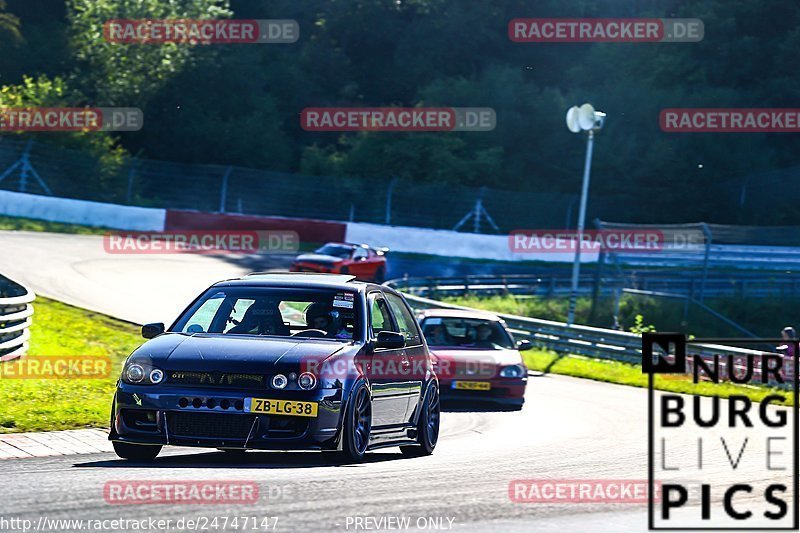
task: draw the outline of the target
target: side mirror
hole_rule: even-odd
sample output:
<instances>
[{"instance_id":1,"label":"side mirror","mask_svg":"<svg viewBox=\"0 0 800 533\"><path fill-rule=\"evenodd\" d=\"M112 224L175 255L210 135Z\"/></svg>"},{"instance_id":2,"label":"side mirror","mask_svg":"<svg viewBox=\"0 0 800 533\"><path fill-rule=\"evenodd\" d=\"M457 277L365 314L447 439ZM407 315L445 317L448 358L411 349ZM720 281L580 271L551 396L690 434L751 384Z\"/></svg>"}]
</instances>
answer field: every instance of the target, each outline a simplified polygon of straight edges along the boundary
<instances>
[{"instance_id":1,"label":"side mirror","mask_svg":"<svg viewBox=\"0 0 800 533\"><path fill-rule=\"evenodd\" d=\"M150 323L142 326L141 334L143 338L147 339L151 339L165 332L165 325L162 323Z\"/></svg>"},{"instance_id":2,"label":"side mirror","mask_svg":"<svg viewBox=\"0 0 800 533\"><path fill-rule=\"evenodd\" d=\"M525 339L517 342L517 350L522 351L528 350L532 348L533 346L529 340Z\"/></svg>"},{"instance_id":3,"label":"side mirror","mask_svg":"<svg viewBox=\"0 0 800 533\"><path fill-rule=\"evenodd\" d=\"M375 348L394 349L403 348L406 344L406 338L401 334L396 332L382 331L378 333L377 339L375 344Z\"/></svg>"}]
</instances>

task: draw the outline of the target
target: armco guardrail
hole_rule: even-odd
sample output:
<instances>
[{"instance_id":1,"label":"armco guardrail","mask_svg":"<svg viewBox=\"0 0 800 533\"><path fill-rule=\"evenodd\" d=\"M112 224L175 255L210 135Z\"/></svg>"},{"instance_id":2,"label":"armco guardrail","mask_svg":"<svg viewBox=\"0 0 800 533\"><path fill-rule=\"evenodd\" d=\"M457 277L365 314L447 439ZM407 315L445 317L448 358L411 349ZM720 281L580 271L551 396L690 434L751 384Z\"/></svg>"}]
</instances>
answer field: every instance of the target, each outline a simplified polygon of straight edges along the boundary
<instances>
[{"instance_id":1,"label":"armco guardrail","mask_svg":"<svg viewBox=\"0 0 800 533\"><path fill-rule=\"evenodd\" d=\"M0 362L23 356L28 350L30 335L29 329L32 323L34 293L25 287L0 275Z\"/></svg>"},{"instance_id":2,"label":"armco guardrail","mask_svg":"<svg viewBox=\"0 0 800 533\"><path fill-rule=\"evenodd\" d=\"M628 332L578 325L569 326L559 322L495 313L500 316L517 339L528 339L536 346L562 353L640 364L642 360L642 339L640 335ZM723 372L728 355L739 356L756 355L755 374L760 374L761 356L765 354L777 355L767 352L736 347L707 344L688 343L687 350L710 360L716 355L721 358ZM418 310L433 308L459 309L475 311L469 308L411 295L404 295L411 306ZM741 361L734 361L737 371L744 371Z\"/></svg>"},{"instance_id":3,"label":"armco guardrail","mask_svg":"<svg viewBox=\"0 0 800 533\"><path fill-rule=\"evenodd\" d=\"M800 297L800 276L783 273L777 275L773 273L759 274L741 273L718 274L707 278L705 285L697 272L689 273L685 271L665 272L655 272L639 271L620 275L604 274L599 285L600 293L610 294L621 288L672 293L695 297L702 291L706 297L723 296L735 296L753 298ZM386 283L394 288L417 296L430 296L437 293L455 295L470 293L481 294L507 294L550 297L568 295L571 290L571 278L567 275L501 275L492 274L443 277L414 277L394 279ZM580 276L579 293L591 294L597 281L593 274Z\"/></svg>"}]
</instances>

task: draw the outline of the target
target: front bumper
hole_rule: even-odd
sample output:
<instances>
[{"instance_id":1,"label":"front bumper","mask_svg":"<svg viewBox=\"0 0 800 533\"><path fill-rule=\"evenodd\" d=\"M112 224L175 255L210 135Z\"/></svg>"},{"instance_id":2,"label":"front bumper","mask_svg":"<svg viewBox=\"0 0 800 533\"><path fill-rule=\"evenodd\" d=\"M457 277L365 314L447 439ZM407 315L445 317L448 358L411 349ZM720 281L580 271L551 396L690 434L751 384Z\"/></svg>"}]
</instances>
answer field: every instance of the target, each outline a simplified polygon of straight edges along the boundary
<instances>
[{"instance_id":1,"label":"front bumper","mask_svg":"<svg viewBox=\"0 0 800 533\"><path fill-rule=\"evenodd\" d=\"M188 446L215 448L278 449L335 449L338 443L342 414L342 388L318 389L311 391L276 391L272 389L246 390L221 388L130 385L120 382L116 391L109 440L129 443ZM248 413L244 412L244 399L248 397L315 402L319 405L317 417L310 417Z\"/></svg>"},{"instance_id":2,"label":"front bumper","mask_svg":"<svg viewBox=\"0 0 800 533\"><path fill-rule=\"evenodd\" d=\"M524 396L527 383L527 377L519 378L510 378L472 379L468 377L460 378L443 378L439 378L441 395L443 399L460 399L473 401L478 400L510 405L523 405L525 400ZM489 390L473 390L455 389L452 384L456 381L472 381L487 382L491 385Z\"/></svg>"}]
</instances>

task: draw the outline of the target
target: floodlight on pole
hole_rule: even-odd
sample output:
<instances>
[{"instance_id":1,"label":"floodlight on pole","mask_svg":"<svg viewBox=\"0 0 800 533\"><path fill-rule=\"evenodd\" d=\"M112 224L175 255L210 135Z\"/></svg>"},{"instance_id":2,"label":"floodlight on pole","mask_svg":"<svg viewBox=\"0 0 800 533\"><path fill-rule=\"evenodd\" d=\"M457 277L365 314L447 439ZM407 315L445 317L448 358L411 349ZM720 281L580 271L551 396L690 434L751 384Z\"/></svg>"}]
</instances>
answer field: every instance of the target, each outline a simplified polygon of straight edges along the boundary
<instances>
[{"instance_id":1,"label":"floodlight on pole","mask_svg":"<svg viewBox=\"0 0 800 533\"><path fill-rule=\"evenodd\" d=\"M574 321L578 286L580 271L580 262L581 250L589 188L591 163L594 137L594 133L603 128L606 114L595 110L591 104L587 103L579 107L574 106L568 110L566 117L567 128L574 133L587 132L587 146L582 185L579 210L570 296L567 321L567 325L572 325Z\"/></svg>"}]
</instances>

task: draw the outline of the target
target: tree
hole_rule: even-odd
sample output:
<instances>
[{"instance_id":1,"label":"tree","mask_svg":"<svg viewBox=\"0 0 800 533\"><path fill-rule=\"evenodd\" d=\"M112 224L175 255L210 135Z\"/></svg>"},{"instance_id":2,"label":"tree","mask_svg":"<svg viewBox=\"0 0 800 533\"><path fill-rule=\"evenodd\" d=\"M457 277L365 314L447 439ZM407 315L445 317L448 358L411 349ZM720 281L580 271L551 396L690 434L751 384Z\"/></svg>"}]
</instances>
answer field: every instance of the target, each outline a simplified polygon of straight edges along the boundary
<instances>
[{"instance_id":1,"label":"tree","mask_svg":"<svg viewBox=\"0 0 800 533\"><path fill-rule=\"evenodd\" d=\"M22 41L22 35L20 29L20 19L7 11L7 4L6 0L0 0L0 34L13 41L18 42Z\"/></svg>"},{"instance_id":2,"label":"tree","mask_svg":"<svg viewBox=\"0 0 800 533\"><path fill-rule=\"evenodd\" d=\"M142 107L170 79L176 75L192 61L194 49L200 46L178 43L167 43L158 45L122 44L105 41L103 24L112 19L211 19L228 17L232 14L228 7L228 0L179 0L167 2L160 0L67 0L71 42L77 67L71 77L71 83L80 88L96 105L134 107Z\"/></svg>"}]
</instances>

